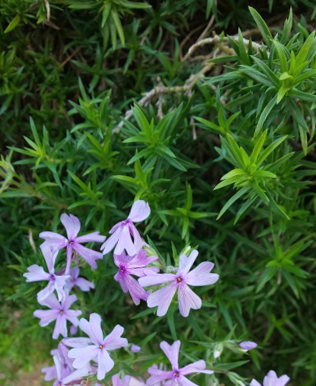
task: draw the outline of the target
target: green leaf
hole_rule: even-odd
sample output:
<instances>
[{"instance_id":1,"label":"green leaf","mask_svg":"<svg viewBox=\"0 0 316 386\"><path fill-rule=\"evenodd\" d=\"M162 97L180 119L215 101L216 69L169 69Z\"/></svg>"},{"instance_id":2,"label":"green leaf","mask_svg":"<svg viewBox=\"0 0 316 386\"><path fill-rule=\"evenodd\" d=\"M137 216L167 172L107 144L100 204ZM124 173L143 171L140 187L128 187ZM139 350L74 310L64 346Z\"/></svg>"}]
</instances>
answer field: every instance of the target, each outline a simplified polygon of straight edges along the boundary
<instances>
[{"instance_id":1,"label":"green leaf","mask_svg":"<svg viewBox=\"0 0 316 386\"><path fill-rule=\"evenodd\" d=\"M250 7L249 6L249 10L257 25L261 33L264 40L268 47L270 47L271 43L272 37L271 33L268 27L261 16L260 15L254 8Z\"/></svg>"},{"instance_id":2,"label":"green leaf","mask_svg":"<svg viewBox=\"0 0 316 386\"><path fill-rule=\"evenodd\" d=\"M275 141L271 144L262 152L257 161L257 167L259 167L270 154L287 138L287 134L286 136L284 136Z\"/></svg>"},{"instance_id":3,"label":"green leaf","mask_svg":"<svg viewBox=\"0 0 316 386\"><path fill-rule=\"evenodd\" d=\"M275 95L266 106L263 111L260 115L255 131L254 136L255 138L259 133L264 124L273 108L276 104L277 103L276 101L277 97Z\"/></svg>"},{"instance_id":4,"label":"green leaf","mask_svg":"<svg viewBox=\"0 0 316 386\"><path fill-rule=\"evenodd\" d=\"M265 142L268 130L265 130L258 139L257 139L254 147L250 157L250 164L255 163L256 163L257 159L262 148Z\"/></svg>"},{"instance_id":5,"label":"green leaf","mask_svg":"<svg viewBox=\"0 0 316 386\"><path fill-rule=\"evenodd\" d=\"M248 192L250 188L248 187L243 187L236 193L226 202L224 206L221 210L216 220L217 220L228 210L230 206L242 196Z\"/></svg>"},{"instance_id":6,"label":"green leaf","mask_svg":"<svg viewBox=\"0 0 316 386\"><path fill-rule=\"evenodd\" d=\"M274 45L275 45L280 62L280 64L281 72L283 73L288 71L288 65L285 51L285 47L279 42L275 40L273 40Z\"/></svg>"},{"instance_id":7,"label":"green leaf","mask_svg":"<svg viewBox=\"0 0 316 386\"><path fill-rule=\"evenodd\" d=\"M117 11L112 9L111 11L111 15L114 22L116 28L121 41L123 47L125 44L125 38L123 28Z\"/></svg>"},{"instance_id":8,"label":"green leaf","mask_svg":"<svg viewBox=\"0 0 316 386\"><path fill-rule=\"evenodd\" d=\"M259 283L256 291L257 293L260 292L267 282L271 280L272 278L276 273L278 269L276 268L278 267L267 267L264 271L259 280Z\"/></svg>"},{"instance_id":9,"label":"green leaf","mask_svg":"<svg viewBox=\"0 0 316 386\"><path fill-rule=\"evenodd\" d=\"M16 15L11 21L10 23L5 30L4 33L7 33L13 30L19 23L21 19L20 15Z\"/></svg>"},{"instance_id":10,"label":"green leaf","mask_svg":"<svg viewBox=\"0 0 316 386\"><path fill-rule=\"evenodd\" d=\"M243 156L241 152L241 150L236 142L233 137L229 134L227 134L227 140L230 146L230 149L232 153L240 167L244 167L245 166Z\"/></svg>"}]
</instances>

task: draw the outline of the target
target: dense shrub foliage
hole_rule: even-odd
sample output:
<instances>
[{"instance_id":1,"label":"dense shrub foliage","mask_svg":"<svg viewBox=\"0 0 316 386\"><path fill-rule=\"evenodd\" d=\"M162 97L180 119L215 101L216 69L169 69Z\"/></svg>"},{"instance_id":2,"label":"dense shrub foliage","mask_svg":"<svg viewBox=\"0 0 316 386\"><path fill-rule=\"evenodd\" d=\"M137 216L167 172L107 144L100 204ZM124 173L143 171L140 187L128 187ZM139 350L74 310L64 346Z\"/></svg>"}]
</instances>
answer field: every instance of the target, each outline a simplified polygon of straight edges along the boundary
<instances>
[{"instance_id":1,"label":"dense shrub foliage","mask_svg":"<svg viewBox=\"0 0 316 386\"><path fill-rule=\"evenodd\" d=\"M40 328L33 312L40 308L35 295L45 287L41 282L26 283L24 274L33 263L46 268L40 247L40 232L51 231L66 235L59 220L62 213L71 213L81 221L81 234L97 231L108 237L111 227L126 218L134 201L143 200L149 204L152 214L136 226L147 245L148 256L157 255L162 273L178 266L180 253L199 250L196 264L209 261L215 264L212 272L220 276L216 284L193 289L202 300L202 307L183 317L178 310L177 299L173 300L166 315L160 316L142 300L137 307L114 279L117 268L110 252L98 261L95 271L79 256L80 274L95 285L89 292L75 290L82 315L87 321L93 312L101 315L105 337L118 323L125 327L124 338L141 347L141 352L131 352L129 347L118 352L114 368L105 377L106 382L117 373L148 377L146 370L155 363L169 364L158 343L181 340L180 367L202 358L213 375L195 375L191 380L200 385L247 385L253 378L261 382L270 369L289 375L292 385L313 386L316 378L315 265L315 163L316 51L315 25L316 7L313 1L254 1L172 0L141 2L125 0L0 0L1 37L0 72L1 123L0 134L0 246L1 250L0 327L0 382L12 386L12 379L22 371L33 371L35 363L52 364L50 352L58 344L52 339L53 325ZM54 272L65 269L66 251L60 250ZM245 352L237 344L244 340L256 341L257 349ZM88 247L99 252L100 245L90 243Z\"/></svg>"}]
</instances>

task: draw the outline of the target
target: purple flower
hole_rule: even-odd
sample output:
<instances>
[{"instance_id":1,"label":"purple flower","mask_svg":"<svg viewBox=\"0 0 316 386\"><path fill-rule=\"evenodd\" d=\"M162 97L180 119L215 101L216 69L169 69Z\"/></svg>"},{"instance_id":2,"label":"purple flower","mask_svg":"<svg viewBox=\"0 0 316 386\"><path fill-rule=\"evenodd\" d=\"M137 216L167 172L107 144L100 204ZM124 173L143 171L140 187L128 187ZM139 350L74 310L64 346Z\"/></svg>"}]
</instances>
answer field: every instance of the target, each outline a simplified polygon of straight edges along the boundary
<instances>
[{"instance_id":1,"label":"purple flower","mask_svg":"<svg viewBox=\"0 0 316 386\"><path fill-rule=\"evenodd\" d=\"M53 357L57 357L58 361L56 366L56 360L54 366L47 367L42 369L42 372L45 373L45 381L50 381L53 379L59 379L60 375L58 375L58 368L60 368L61 372L59 372L64 383L66 377L67 377L76 371L73 366L73 359L68 358L68 354L69 350L65 345L62 340L59 344L57 349L51 350L51 354ZM86 368L80 370L86 370L86 375L96 374L97 369L91 366L87 366ZM73 379L77 379L77 372ZM56 384L59 385L59 383Z\"/></svg>"},{"instance_id":2,"label":"purple flower","mask_svg":"<svg viewBox=\"0 0 316 386\"><path fill-rule=\"evenodd\" d=\"M94 313L90 315L90 319L89 323L86 319L81 319L79 326L81 330L87 334L90 338L71 338L64 341L66 345L74 348L69 351L69 358L74 358L73 366L78 369L85 367L92 359L98 363L98 369L97 376L98 380L104 379L106 373L110 371L114 366L114 362L108 353L108 351L128 346L128 340L120 337L124 331L124 328L117 324L110 334L103 338L103 333L101 329L101 318L98 314Z\"/></svg>"},{"instance_id":3,"label":"purple flower","mask_svg":"<svg viewBox=\"0 0 316 386\"><path fill-rule=\"evenodd\" d=\"M240 348L244 350L249 350L253 349L257 347L257 343L250 341L242 341L239 345Z\"/></svg>"},{"instance_id":4,"label":"purple flower","mask_svg":"<svg viewBox=\"0 0 316 386\"><path fill-rule=\"evenodd\" d=\"M36 317L40 318L39 326L44 327L56 319L56 322L53 334L53 339L57 339L60 334L65 337L67 337L67 320L69 320L73 325L78 326L79 324L78 316L80 316L82 312L79 310L70 310L71 305L78 299L75 294L69 296L67 293L65 298L60 304L55 295L51 294L41 303L51 308L50 310L36 310L33 315Z\"/></svg>"},{"instance_id":5,"label":"purple flower","mask_svg":"<svg viewBox=\"0 0 316 386\"><path fill-rule=\"evenodd\" d=\"M68 238L53 232L46 231L39 234L39 237L43 238L46 241L41 245L48 245L54 250L58 250L62 248L66 247L67 251L67 264L65 272L67 274L69 273L73 249L78 252L79 255L82 256L93 269L97 269L96 259L102 259L103 257L102 253L93 250L85 247L81 245L81 243L92 242L102 242L105 240L105 236L100 235L99 232L94 232L83 236L77 237L80 230L81 225L79 219L72 215L62 214L60 219L66 230Z\"/></svg>"},{"instance_id":6,"label":"purple flower","mask_svg":"<svg viewBox=\"0 0 316 386\"><path fill-rule=\"evenodd\" d=\"M69 351L62 341L59 344L57 349L51 350L51 355L53 356L57 356L60 363L63 369L63 376L65 377L75 370L74 369L72 365L73 360L69 359L68 356L68 351ZM50 381L55 378L56 380L57 376L57 372L56 365L53 366L42 368L42 372L45 373L45 381Z\"/></svg>"},{"instance_id":7,"label":"purple flower","mask_svg":"<svg viewBox=\"0 0 316 386\"><path fill-rule=\"evenodd\" d=\"M74 287L72 286L77 286L83 291L90 291L90 289L94 289L95 288L94 284L83 278L79 277L80 268L74 268L69 270L70 277L67 281L66 285L66 289L70 290Z\"/></svg>"},{"instance_id":8,"label":"purple flower","mask_svg":"<svg viewBox=\"0 0 316 386\"><path fill-rule=\"evenodd\" d=\"M136 353L140 351L141 349L141 347L137 345L133 344L132 345L130 349L133 353Z\"/></svg>"},{"instance_id":9,"label":"purple flower","mask_svg":"<svg viewBox=\"0 0 316 386\"><path fill-rule=\"evenodd\" d=\"M278 379L276 372L272 370L268 372L263 381L263 386L284 386L288 383L290 379L287 375L283 375L279 378ZM259 382L253 379L250 384L250 386L261 386Z\"/></svg>"},{"instance_id":10,"label":"purple flower","mask_svg":"<svg viewBox=\"0 0 316 386\"><path fill-rule=\"evenodd\" d=\"M194 373L201 373L212 374L214 371L204 369L206 368L206 364L204 360L200 360L186 366L182 368L179 368L178 359L181 342L179 340L170 345L164 341L159 344L161 348L170 361L172 366L172 371L167 371L158 369L157 365L149 367L148 371L151 376L147 380L147 385L152 386L158 383L167 381L171 379L170 386L178 386L176 385L185 386L190 386L197 385L192 382L188 380L185 376Z\"/></svg>"},{"instance_id":11,"label":"purple flower","mask_svg":"<svg viewBox=\"0 0 316 386\"><path fill-rule=\"evenodd\" d=\"M116 224L109 232L111 235L100 248L103 250L103 254L107 254L109 252L115 247L114 253L118 255L122 254L123 251L126 250L127 254L131 256L135 255L143 246L143 242L134 224L135 222L139 222L144 220L150 215L150 209L149 204L142 200L137 200L133 205L127 219ZM134 240L133 242L131 236L132 236Z\"/></svg>"},{"instance_id":12,"label":"purple flower","mask_svg":"<svg viewBox=\"0 0 316 386\"><path fill-rule=\"evenodd\" d=\"M23 276L27 278L26 282L44 281L48 281L48 284L46 288L42 290L37 294L37 298L40 303L52 293L56 290L58 297L60 301L64 299L65 295L64 288L66 281L69 277L68 275L59 276L55 274L54 266L58 251L52 252L49 246L43 244L41 248L48 270L47 274L42 267L38 265L33 265L27 268L29 272L24 273Z\"/></svg>"},{"instance_id":13,"label":"purple flower","mask_svg":"<svg viewBox=\"0 0 316 386\"><path fill-rule=\"evenodd\" d=\"M202 301L188 286L201 286L214 284L218 279L220 275L210 273L214 266L213 262L203 262L190 272L189 271L198 255L198 251L193 250L188 257L183 254L180 257L180 264L176 274L168 273L141 277L138 282L144 287L165 283L169 283L168 285L150 294L147 300L148 307L153 307L158 306L157 315L161 316L165 315L176 292L178 289L178 300L180 313L184 317L188 316L191 308L194 309L200 309L202 305Z\"/></svg>"},{"instance_id":14,"label":"purple flower","mask_svg":"<svg viewBox=\"0 0 316 386\"><path fill-rule=\"evenodd\" d=\"M74 383L79 383L83 377L87 376L89 372L87 368L80 369L68 374L65 371L64 367L57 356L53 357L57 374L57 379L54 383L53 386L66 386L70 384L68 383L76 384Z\"/></svg>"},{"instance_id":15,"label":"purple flower","mask_svg":"<svg viewBox=\"0 0 316 386\"><path fill-rule=\"evenodd\" d=\"M131 378L131 376L127 375L126 375L121 379L120 380L119 374L115 374L111 379L112 382L112 386L129 386Z\"/></svg>"},{"instance_id":16,"label":"purple flower","mask_svg":"<svg viewBox=\"0 0 316 386\"><path fill-rule=\"evenodd\" d=\"M115 265L119 268L118 273L113 277L120 285L124 293L129 292L135 304L138 305L141 299L147 300L148 296L147 293L132 275L139 277L156 274L159 269L155 267L147 267L149 264L158 259L157 256L146 257L146 250L140 250L134 257L126 256L125 251L120 255L114 255L114 261Z\"/></svg>"}]
</instances>

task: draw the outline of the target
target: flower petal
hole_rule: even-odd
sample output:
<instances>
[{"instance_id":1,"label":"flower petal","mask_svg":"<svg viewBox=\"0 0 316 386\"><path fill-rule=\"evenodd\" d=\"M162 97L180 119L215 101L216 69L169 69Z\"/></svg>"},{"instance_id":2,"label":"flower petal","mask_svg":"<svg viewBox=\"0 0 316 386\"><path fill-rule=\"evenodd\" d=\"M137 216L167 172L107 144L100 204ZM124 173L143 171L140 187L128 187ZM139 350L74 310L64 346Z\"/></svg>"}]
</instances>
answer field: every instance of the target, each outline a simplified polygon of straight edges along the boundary
<instances>
[{"instance_id":1,"label":"flower petal","mask_svg":"<svg viewBox=\"0 0 316 386\"><path fill-rule=\"evenodd\" d=\"M60 235L57 233L48 231L44 231L39 234L39 237L44 239L47 243L44 245L50 245L55 247L59 249L65 247L68 241L64 236ZM43 246L44 242L42 245Z\"/></svg>"},{"instance_id":2,"label":"flower petal","mask_svg":"<svg viewBox=\"0 0 316 386\"><path fill-rule=\"evenodd\" d=\"M56 297L52 292L45 300L44 300L39 304L44 305L45 305L51 308L59 311L61 308L61 306Z\"/></svg>"},{"instance_id":3,"label":"flower petal","mask_svg":"<svg viewBox=\"0 0 316 386\"><path fill-rule=\"evenodd\" d=\"M90 324L89 323L86 319L82 318L81 318L79 323L79 327L84 333L88 335L91 340L92 340ZM93 342L97 345L99 345L99 343L97 341Z\"/></svg>"},{"instance_id":4,"label":"flower petal","mask_svg":"<svg viewBox=\"0 0 316 386\"><path fill-rule=\"evenodd\" d=\"M128 226L124 225L121 229L122 229L119 239L114 251L115 254L122 254L123 251L126 250L128 255L132 256L136 254L138 252L135 246L132 241Z\"/></svg>"},{"instance_id":5,"label":"flower petal","mask_svg":"<svg viewBox=\"0 0 316 386\"><path fill-rule=\"evenodd\" d=\"M119 270L114 277L114 278L120 285L124 293L126 293L128 292L128 288L125 279L127 275L122 274Z\"/></svg>"},{"instance_id":6,"label":"flower petal","mask_svg":"<svg viewBox=\"0 0 316 386\"><path fill-rule=\"evenodd\" d=\"M88 346L92 342L90 338L80 337L79 338L75 337L76 338L67 338L63 339L63 342L66 346L74 348L79 348Z\"/></svg>"},{"instance_id":7,"label":"flower petal","mask_svg":"<svg viewBox=\"0 0 316 386\"><path fill-rule=\"evenodd\" d=\"M204 369L206 368L206 364L204 360L200 360L198 361L197 361L184 367L180 370L182 376L183 375L187 375L193 373L200 373L213 374L213 371Z\"/></svg>"},{"instance_id":8,"label":"flower petal","mask_svg":"<svg viewBox=\"0 0 316 386\"><path fill-rule=\"evenodd\" d=\"M97 232L93 232L85 235L83 236L77 237L76 240L78 243L95 242L104 242L106 238L106 236L100 235L100 233L98 230Z\"/></svg>"},{"instance_id":9,"label":"flower petal","mask_svg":"<svg viewBox=\"0 0 316 386\"><path fill-rule=\"evenodd\" d=\"M41 305L46 304L44 303L47 298L48 297L52 294L55 288L54 282L53 281L49 281L48 285L42 290L37 294L37 300Z\"/></svg>"},{"instance_id":10,"label":"flower petal","mask_svg":"<svg viewBox=\"0 0 316 386\"><path fill-rule=\"evenodd\" d=\"M66 296L63 302L62 303L62 307L64 310L68 310L71 306L72 304L78 300L76 295L74 294Z\"/></svg>"},{"instance_id":11,"label":"flower petal","mask_svg":"<svg viewBox=\"0 0 316 386\"><path fill-rule=\"evenodd\" d=\"M141 379L138 379L134 377L131 377L129 384L129 386L146 386L145 382Z\"/></svg>"},{"instance_id":12,"label":"flower petal","mask_svg":"<svg viewBox=\"0 0 316 386\"><path fill-rule=\"evenodd\" d=\"M90 289L94 289L95 288L94 284L83 278L77 278L74 284L80 288L81 290L85 292L90 291Z\"/></svg>"},{"instance_id":13,"label":"flower petal","mask_svg":"<svg viewBox=\"0 0 316 386\"><path fill-rule=\"evenodd\" d=\"M30 282L41 281L45 280L49 280L50 275L44 271L43 267L35 264L30 266L27 269L29 272L24 273L23 275L27 280L25 281Z\"/></svg>"},{"instance_id":14,"label":"flower petal","mask_svg":"<svg viewBox=\"0 0 316 386\"><path fill-rule=\"evenodd\" d=\"M74 358L75 359L73 363L74 368L80 369L87 366L86 365L90 362L89 361L97 358L99 350L100 350L98 346L92 345L88 345L90 346L84 347L71 349L68 354L69 359L70 358Z\"/></svg>"},{"instance_id":15,"label":"flower petal","mask_svg":"<svg viewBox=\"0 0 316 386\"><path fill-rule=\"evenodd\" d=\"M158 256L153 256L147 257L147 252L144 250L140 250L134 257L127 262L128 266L128 268L132 268L147 267L149 264L158 259Z\"/></svg>"},{"instance_id":16,"label":"flower petal","mask_svg":"<svg viewBox=\"0 0 316 386\"><path fill-rule=\"evenodd\" d=\"M64 275L60 276L55 276L55 278L54 287L57 293L59 302L60 301L62 301L66 298L66 294L64 288L69 277L68 275Z\"/></svg>"},{"instance_id":17,"label":"flower petal","mask_svg":"<svg viewBox=\"0 0 316 386\"><path fill-rule=\"evenodd\" d=\"M149 204L142 200L138 200L133 203L133 204L129 214L128 219L132 221L133 222L139 222L145 220L150 214L150 209Z\"/></svg>"},{"instance_id":18,"label":"flower petal","mask_svg":"<svg viewBox=\"0 0 316 386\"><path fill-rule=\"evenodd\" d=\"M122 230L121 226L120 228L119 226L112 235L105 241L101 247L101 250L103 254L107 254L108 253L114 248L118 241L120 237Z\"/></svg>"},{"instance_id":19,"label":"flower petal","mask_svg":"<svg viewBox=\"0 0 316 386\"><path fill-rule=\"evenodd\" d=\"M250 384L250 386L261 386L261 384L257 381L254 379L253 379Z\"/></svg>"},{"instance_id":20,"label":"flower petal","mask_svg":"<svg viewBox=\"0 0 316 386\"><path fill-rule=\"evenodd\" d=\"M91 249L85 247L80 244L75 242L73 245L74 249L79 253L79 255L83 257L90 266L94 269L98 268L97 267L97 264L95 260L99 259L103 259L103 256L101 252L98 252Z\"/></svg>"},{"instance_id":21,"label":"flower petal","mask_svg":"<svg viewBox=\"0 0 316 386\"><path fill-rule=\"evenodd\" d=\"M178 363L179 353L181 342L178 340L171 345L164 341L160 343L160 347L165 354L169 360L171 364L173 369L178 369L179 367Z\"/></svg>"},{"instance_id":22,"label":"flower petal","mask_svg":"<svg viewBox=\"0 0 316 386\"><path fill-rule=\"evenodd\" d=\"M180 273L180 271L183 275L187 274L192 266L198 255L198 251L197 250L193 250L188 257L186 255L182 254L179 256L180 261L178 273Z\"/></svg>"},{"instance_id":23,"label":"flower petal","mask_svg":"<svg viewBox=\"0 0 316 386\"><path fill-rule=\"evenodd\" d=\"M74 240L79 232L81 227L81 225L79 220L76 216L70 215L72 214L68 215L65 213L61 215L60 219L66 230L67 234L69 240Z\"/></svg>"},{"instance_id":24,"label":"flower petal","mask_svg":"<svg viewBox=\"0 0 316 386\"><path fill-rule=\"evenodd\" d=\"M279 381L278 386L285 386L289 381L290 379L291 378L286 375L283 375L279 378L278 383Z\"/></svg>"},{"instance_id":25,"label":"flower petal","mask_svg":"<svg viewBox=\"0 0 316 386\"><path fill-rule=\"evenodd\" d=\"M136 257L134 256L130 256L126 255L125 251L123 251L122 254L116 255L118 254L114 254L114 262L117 267L119 267L121 265L126 265L130 262Z\"/></svg>"},{"instance_id":26,"label":"flower petal","mask_svg":"<svg viewBox=\"0 0 316 386\"><path fill-rule=\"evenodd\" d=\"M83 368L73 372L69 375L64 378L63 379L63 385L73 384L74 382L77 384L80 382L83 377L88 376L89 372L87 368Z\"/></svg>"},{"instance_id":27,"label":"flower petal","mask_svg":"<svg viewBox=\"0 0 316 386\"><path fill-rule=\"evenodd\" d=\"M129 232L132 236L134 240L134 245L137 252L141 250L146 243L144 242L135 226L132 222L129 222L128 225Z\"/></svg>"},{"instance_id":28,"label":"flower petal","mask_svg":"<svg viewBox=\"0 0 316 386\"><path fill-rule=\"evenodd\" d=\"M198 385L194 383L185 377L184 376L180 376L178 380L178 385L181 386L198 386Z\"/></svg>"},{"instance_id":29,"label":"flower petal","mask_svg":"<svg viewBox=\"0 0 316 386\"><path fill-rule=\"evenodd\" d=\"M58 339L59 335L62 335L63 337L67 337L67 324L66 317L64 314L60 314L60 312L57 317L55 326L52 337L54 338L52 339Z\"/></svg>"},{"instance_id":30,"label":"flower petal","mask_svg":"<svg viewBox=\"0 0 316 386\"><path fill-rule=\"evenodd\" d=\"M130 275L126 275L125 280L126 285L135 305L139 305L141 299L143 300L147 300L148 296L147 292L146 292L136 279L135 279Z\"/></svg>"},{"instance_id":31,"label":"flower petal","mask_svg":"<svg viewBox=\"0 0 316 386\"><path fill-rule=\"evenodd\" d=\"M216 274L209 273L215 265L211 262L202 262L202 263L197 266L197 267L187 274L185 278L185 282L189 285L196 286L200 286L209 285L213 284L218 281L220 275Z\"/></svg>"},{"instance_id":32,"label":"flower petal","mask_svg":"<svg viewBox=\"0 0 316 386\"><path fill-rule=\"evenodd\" d=\"M159 369L155 366L151 366L147 371L151 376L147 379L146 384L149 386L153 386L156 384L160 384L160 382L162 382L168 379L172 378L173 372L174 371L164 371Z\"/></svg>"},{"instance_id":33,"label":"flower petal","mask_svg":"<svg viewBox=\"0 0 316 386\"><path fill-rule=\"evenodd\" d=\"M81 268L76 267L72 269L71 268L69 273L72 279L77 279L79 277L80 269Z\"/></svg>"},{"instance_id":34,"label":"flower petal","mask_svg":"<svg viewBox=\"0 0 316 386\"><path fill-rule=\"evenodd\" d=\"M41 372L46 374L45 375L44 380L47 381L51 381L53 379L57 378L57 371L55 366L49 366L51 367L46 367L42 368Z\"/></svg>"},{"instance_id":35,"label":"flower petal","mask_svg":"<svg viewBox=\"0 0 316 386\"><path fill-rule=\"evenodd\" d=\"M57 310L37 310L32 314L36 317L41 319L40 320L39 325L42 327L46 326L53 321L58 317L59 311Z\"/></svg>"},{"instance_id":36,"label":"flower petal","mask_svg":"<svg viewBox=\"0 0 316 386\"><path fill-rule=\"evenodd\" d=\"M128 342L126 338L120 338L124 331L124 328L117 324L110 334L106 336L103 342L104 347L106 350L110 350L117 349L122 347L126 347L128 344Z\"/></svg>"},{"instance_id":37,"label":"flower petal","mask_svg":"<svg viewBox=\"0 0 316 386\"><path fill-rule=\"evenodd\" d=\"M66 310L64 314L67 320L69 320L75 327L79 326L79 322L78 317L79 316L83 313L82 312L81 310Z\"/></svg>"},{"instance_id":38,"label":"flower petal","mask_svg":"<svg viewBox=\"0 0 316 386\"><path fill-rule=\"evenodd\" d=\"M168 282L171 282L175 280L176 276L175 274L171 274L166 273L162 274L157 274L149 276L145 276L138 279L139 282L141 286L145 287L153 285L157 285Z\"/></svg>"},{"instance_id":39,"label":"flower petal","mask_svg":"<svg viewBox=\"0 0 316 386\"><path fill-rule=\"evenodd\" d=\"M66 254L67 258L66 263L65 273L68 275L70 271L71 264L73 251L73 247L72 245L68 243L66 249Z\"/></svg>"},{"instance_id":40,"label":"flower petal","mask_svg":"<svg viewBox=\"0 0 316 386\"><path fill-rule=\"evenodd\" d=\"M184 282L180 287L179 285L178 294L178 298L179 308L180 312L183 317L187 317L189 314L191 308L194 309L200 309L202 305L202 302L199 296L197 296Z\"/></svg>"},{"instance_id":41,"label":"flower petal","mask_svg":"<svg viewBox=\"0 0 316 386\"><path fill-rule=\"evenodd\" d=\"M177 285L174 281L166 286L150 294L147 301L148 307L153 307L158 306L157 314L158 316L162 316L166 314L172 300L177 289Z\"/></svg>"},{"instance_id":42,"label":"flower petal","mask_svg":"<svg viewBox=\"0 0 316 386\"><path fill-rule=\"evenodd\" d=\"M130 384L131 376L127 375L125 375L121 380L119 374L115 374L111 379L112 383L112 386L129 386Z\"/></svg>"},{"instance_id":43,"label":"flower petal","mask_svg":"<svg viewBox=\"0 0 316 386\"><path fill-rule=\"evenodd\" d=\"M43 243L41 246L41 250L45 260L48 270L50 273L54 273L54 267L56 259L58 253L58 249L55 249L53 252L49 244Z\"/></svg>"},{"instance_id":44,"label":"flower petal","mask_svg":"<svg viewBox=\"0 0 316 386\"><path fill-rule=\"evenodd\" d=\"M101 327L101 322L102 320L99 314L95 313L92 313L90 316L89 324L90 328L90 336L91 338L95 343L102 344L103 340L103 333Z\"/></svg>"},{"instance_id":45,"label":"flower petal","mask_svg":"<svg viewBox=\"0 0 316 386\"><path fill-rule=\"evenodd\" d=\"M57 379L60 379L62 375L62 367L61 362L58 357L59 356L54 355L53 358L54 361L57 374Z\"/></svg>"},{"instance_id":46,"label":"flower petal","mask_svg":"<svg viewBox=\"0 0 316 386\"><path fill-rule=\"evenodd\" d=\"M263 386L267 386L278 385L278 379L277 375L275 371L272 370L268 372L267 377L266 375L263 381Z\"/></svg>"},{"instance_id":47,"label":"flower petal","mask_svg":"<svg viewBox=\"0 0 316 386\"><path fill-rule=\"evenodd\" d=\"M103 380L105 376L105 374L111 370L114 366L114 362L108 353L104 348L103 350L99 350L98 357L98 366L97 379L99 380Z\"/></svg>"}]
</instances>

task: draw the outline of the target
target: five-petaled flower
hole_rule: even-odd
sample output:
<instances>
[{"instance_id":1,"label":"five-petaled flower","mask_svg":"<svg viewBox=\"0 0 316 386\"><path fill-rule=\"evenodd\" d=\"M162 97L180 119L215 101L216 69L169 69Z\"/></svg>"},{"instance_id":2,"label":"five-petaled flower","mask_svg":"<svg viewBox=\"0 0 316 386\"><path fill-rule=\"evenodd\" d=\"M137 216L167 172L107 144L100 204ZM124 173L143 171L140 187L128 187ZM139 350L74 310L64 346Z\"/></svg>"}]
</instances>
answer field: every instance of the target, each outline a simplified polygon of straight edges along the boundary
<instances>
[{"instance_id":1,"label":"five-petaled flower","mask_svg":"<svg viewBox=\"0 0 316 386\"><path fill-rule=\"evenodd\" d=\"M89 361L93 360L97 362L98 366L97 378L100 380L104 379L106 373L110 371L114 366L114 362L110 356L108 351L128 346L128 340L121 337L124 331L123 327L117 324L110 334L103 338L103 333L101 327L101 318L98 314L94 313L90 315L90 319L89 323L86 319L81 319L79 326L81 330L87 334L90 338L70 338L63 341L66 345L74 348L69 351L68 358L74 358L73 366L78 369L86 367Z\"/></svg>"},{"instance_id":2,"label":"five-petaled flower","mask_svg":"<svg viewBox=\"0 0 316 386\"><path fill-rule=\"evenodd\" d=\"M200 360L186 366L180 369L178 364L179 352L181 343L179 340L170 345L164 341L160 343L160 347L168 358L172 366L172 371L167 371L159 369L157 365L149 367L148 371L151 376L147 380L147 385L152 386L158 383L168 381L168 385L173 386L196 386L196 384L188 380L185 376L194 373L201 373L212 374L214 371L204 369L206 368L206 364L204 360Z\"/></svg>"},{"instance_id":3,"label":"five-petaled flower","mask_svg":"<svg viewBox=\"0 0 316 386\"><path fill-rule=\"evenodd\" d=\"M214 284L218 279L220 275L210 273L214 266L213 262L203 262L190 272L189 271L198 255L198 251L193 250L188 258L185 254L180 255L180 265L175 274L169 273L141 277L138 282L144 287L165 283L169 283L168 285L150 294L147 300L148 307L153 307L158 306L157 315L161 316L165 315L177 290L178 292L178 300L180 313L184 317L188 316L191 308L193 309L197 309L201 308L202 304L200 297L195 294L188 286L202 286Z\"/></svg>"},{"instance_id":4,"label":"five-petaled flower","mask_svg":"<svg viewBox=\"0 0 316 386\"><path fill-rule=\"evenodd\" d=\"M288 383L290 379L287 375L282 375L279 379L275 371L272 370L268 372L263 381L263 386L284 386ZM259 382L253 379L250 384L250 386L261 386Z\"/></svg>"},{"instance_id":5,"label":"five-petaled flower","mask_svg":"<svg viewBox=\"0 0 316 386\"><path fill-rule=\"evenodd\" d=\"M53 232L47 231L39 233L39 236L45 240L44 245L49 245L54 250L58 250L66 247L67 251L67 263L65 273L68 274L70 269L73 250L77 251L80 256L82 256L93 269L97 269L96 259L102 259L103 257L102 253L92 250L81 245L81 243L92 242L102 242L105 240L105 236L100 235L99 232L93 232L83 236L77 237L81 226L79 219L72 215L62 214L60 219L66 230L68 238Z\"/></svg>"},{"instance_id":6,"label":"five-petaled flower","mask_svg":"<svg viewBox=\"0 0 316 386\"><path fill-rule=\"evenodd\" d=\"M141 299L147 300L148 296L147 292L143 288L132 275L139 277L156 274L160 269L156 267L148 267L149 264L158 259L157 256L146 257L146 250L141 250L134 256L126 256L125 251L120 255L114 255L114 263L119 269L117 273L114 278L120 285L124 293L129 292L135 304L138 305Z\"/></svg>"},{"instance_id":7,"label":"five-petaled flower","mask_svg":"<svg viewBox=\"0 0 316 386\"><path fill-rule=\"evenodd\" d=\"M53 339L57 339L61 333L62 337L67 337L67 320L71 322L74 326L78 326L79 324L78 316L80 316L82 312L79 310L71 310L70 307L77 299L76 294L68 295L67 292L64 299L60 304L54 294L49 295L41 304L52 308L48 310L36 310L33 315L36 317L40 318L39 326L44 327L56 319L56 322L53 334Z\"/></svg>"},{"instance_id":8,"label":"five-petaled flower","mask_svg":"<svg viewBox=\"0 0 316 386\"><path fill-rule=\"evenodd\" d=\"M24 273L23 276L27 278L26 282L44 281L48 281L48 284L46 288L40 291L37 295L38 302L40 303L46 299L55 289L59 300L61 301L64 299L65 295L64 287L66 282L69 277L68 275L56 275L54 268L55 262L58 252L59 251L52 251L48 245L42 245L41 248L48 270L47 274L42 267L38 265L33 265L27 268L29 272Z\"/></svg>"},{"instance_id":9,"label":"five-petaled flower","mask_svg":"<svg viewBox=\"0 0 316 386\"><path fill-rule=\"evenodd\" d=\"M101 247L104 255L111 251L114 247L116 245L114 252L115 254L120 255L126 249L127 254L131 256L135 255L142 247L144 243L136 228L134 224L135 222L139 222L144 220L150 215L150 209L149 204L142 200L138 200L133 204L130 212L128 218L120 222L113 226L109 232L111 235L105 242ZM134 240L132 241L131 235Z\"/></svg>"}]
</instances>

